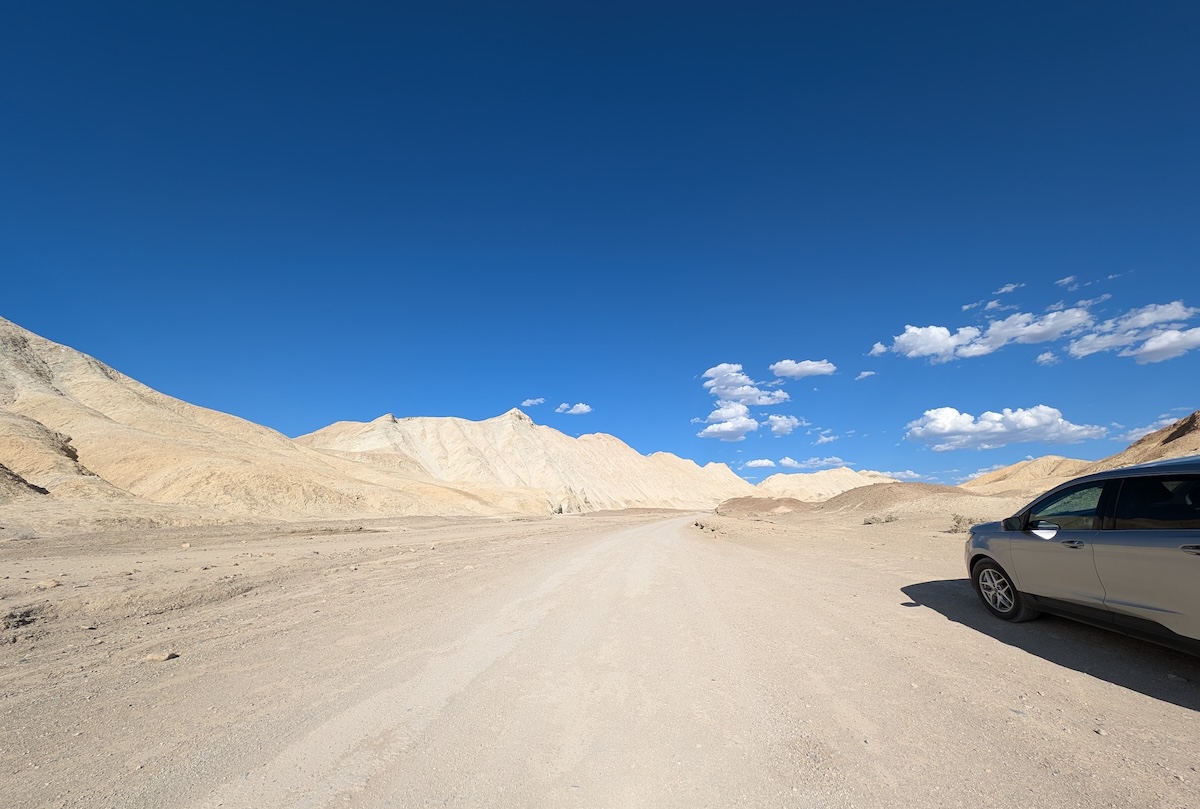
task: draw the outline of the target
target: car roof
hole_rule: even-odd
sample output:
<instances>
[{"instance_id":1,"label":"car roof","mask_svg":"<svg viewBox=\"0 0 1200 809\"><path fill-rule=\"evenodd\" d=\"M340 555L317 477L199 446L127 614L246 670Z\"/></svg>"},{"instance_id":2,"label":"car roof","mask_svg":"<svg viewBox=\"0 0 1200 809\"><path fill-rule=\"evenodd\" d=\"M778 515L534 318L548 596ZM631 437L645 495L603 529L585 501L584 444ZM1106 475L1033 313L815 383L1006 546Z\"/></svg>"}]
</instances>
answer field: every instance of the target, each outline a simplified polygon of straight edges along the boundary
<instances>
[{"instance_id":1,"label":"car roof","mask_svg":"<svg viewBox=\"0 0 1200 809\"><path fill-rule=\"evenodd\" d=\"M1103 474L1117 476L1131 472L1146 473L1168 472L1173 473L1200 473L1200 455L1188 456L1168 459L1151 462L1115 469Z\"/></svg>"}]
</instances>

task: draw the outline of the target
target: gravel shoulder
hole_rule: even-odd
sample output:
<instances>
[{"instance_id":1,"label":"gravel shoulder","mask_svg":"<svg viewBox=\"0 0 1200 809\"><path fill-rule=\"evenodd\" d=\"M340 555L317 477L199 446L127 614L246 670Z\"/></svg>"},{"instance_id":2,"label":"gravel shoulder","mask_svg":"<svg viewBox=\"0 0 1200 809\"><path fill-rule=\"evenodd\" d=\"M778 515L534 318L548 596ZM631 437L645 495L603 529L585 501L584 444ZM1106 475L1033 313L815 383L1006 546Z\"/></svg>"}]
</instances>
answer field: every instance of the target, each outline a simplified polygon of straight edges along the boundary
<instances>
[{"instance_id":1,"label":"gravel shoulder","mask_svg":"<svg viewBox=\"0 0 1200 809\"><path fill-rule=\"evenodd\" d=\"M869 525L851 513L800 512L763 517L629 512L548 519L430 519L164 530L0 541L0 777L7 806L667 806L1200 806L1195 740L1200 732L1200 660L1053 617L1015 626L992 619L976 602L962 569L962 534L949 534L946 515L903 514L896 521Z\"/></svg>"}]
</instances>

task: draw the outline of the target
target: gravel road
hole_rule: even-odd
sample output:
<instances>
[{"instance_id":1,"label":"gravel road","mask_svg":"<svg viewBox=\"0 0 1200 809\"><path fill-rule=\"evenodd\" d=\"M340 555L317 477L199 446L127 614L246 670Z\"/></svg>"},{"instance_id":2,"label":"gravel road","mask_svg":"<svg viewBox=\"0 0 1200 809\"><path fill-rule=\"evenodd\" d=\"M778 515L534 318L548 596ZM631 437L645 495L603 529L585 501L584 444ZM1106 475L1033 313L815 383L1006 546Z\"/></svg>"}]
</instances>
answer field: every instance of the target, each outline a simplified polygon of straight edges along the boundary
<instances>
[{"instance_id":1,"label":"gravel road","mask_svg":"<svg viewBox=\"0 0 1200 809\"><path fill-rule=\"evenodd\" d=\"M962 571L962 535L947 534L944 517L863 526L843 515L800 514L774 519L623 514L527 521L413 521L280 532L257 529L7 542L0 546L0 611L7 615L0 655L0 784L5 806L224 807L728 807L1200 807L1200 660L1056 618L1013 626L991 619L976 602Z\"/></svg>"}]
</instances>

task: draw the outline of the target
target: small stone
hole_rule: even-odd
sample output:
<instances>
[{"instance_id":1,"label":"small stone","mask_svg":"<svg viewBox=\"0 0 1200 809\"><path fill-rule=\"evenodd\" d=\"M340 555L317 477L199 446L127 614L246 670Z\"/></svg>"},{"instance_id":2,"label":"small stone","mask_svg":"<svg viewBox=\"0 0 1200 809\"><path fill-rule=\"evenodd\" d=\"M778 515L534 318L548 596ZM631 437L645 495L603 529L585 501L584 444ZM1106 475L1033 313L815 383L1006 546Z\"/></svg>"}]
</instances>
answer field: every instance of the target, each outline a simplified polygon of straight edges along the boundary
<instances>
[{"instance_id":1,"label":"small stone","mask_svg":"<svg viewBox=\"0 0 1200 809\"><path fill-rule=\"evenodd\" d=\"M1095 730L1095 734L1102 736L1107 736L1108 735L1106 731L1102 728L1099 728Z\"/></svg>"},{"instance_id":2,"label":"small stone","mask_svg":"<svg viewBox=\"0 0 1200 809\"><path fill-rule=\"evenodd\" d=\"M155 653L147 654L144 659L145 662L163 662L178 658L178 654L174 652L161 652L159 653Z\"/></svg>"},{"instance_id":3,"label":"small stone","mask_svg":"<svg viewBox=\"0 0 1200 809\"><path fill-rule=\"evenodd\" d=\"M185 542L181 544L181 548L183 549L187 549L191 547L189 543Z\"/></svg>"},{"instance_id":4,"label":"small stone","mask_svg":"<svg viewBox=\"0 0 1200 809\"><path fill-rule=\"evenodd\" d=\"M60 586L60 582L53 579L49 579L38 582L37 587L42 590L51 589Z\"/></svg>"}]
</instances>

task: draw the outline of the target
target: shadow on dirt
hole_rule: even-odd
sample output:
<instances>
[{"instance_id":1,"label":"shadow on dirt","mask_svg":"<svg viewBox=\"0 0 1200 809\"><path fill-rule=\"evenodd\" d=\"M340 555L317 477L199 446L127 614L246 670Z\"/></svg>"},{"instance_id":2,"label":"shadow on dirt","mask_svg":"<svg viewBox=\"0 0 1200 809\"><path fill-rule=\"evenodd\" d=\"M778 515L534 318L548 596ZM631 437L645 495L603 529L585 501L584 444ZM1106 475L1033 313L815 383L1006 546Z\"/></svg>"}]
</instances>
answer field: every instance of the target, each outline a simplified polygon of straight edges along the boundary
<instances>
[{"instance_id":1,"label":"shadow on dirt","mask_svg":"<svg viewBox=\"0 0 1200 809\"><path fill-rule=\"evenodd\" d=\"M1066 619L1045 615L1031 622L1016 624L1006 623L991 616L979 602L968 579L926 581L900 588L912 600L902 606L930 608L952 621L1058 665L1070 668L1159 700L1200 712L1200 658Z\"/></svg>"}]
</instances>

